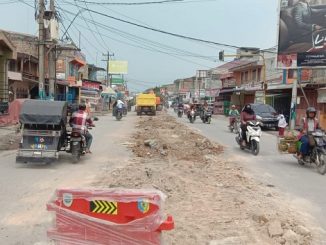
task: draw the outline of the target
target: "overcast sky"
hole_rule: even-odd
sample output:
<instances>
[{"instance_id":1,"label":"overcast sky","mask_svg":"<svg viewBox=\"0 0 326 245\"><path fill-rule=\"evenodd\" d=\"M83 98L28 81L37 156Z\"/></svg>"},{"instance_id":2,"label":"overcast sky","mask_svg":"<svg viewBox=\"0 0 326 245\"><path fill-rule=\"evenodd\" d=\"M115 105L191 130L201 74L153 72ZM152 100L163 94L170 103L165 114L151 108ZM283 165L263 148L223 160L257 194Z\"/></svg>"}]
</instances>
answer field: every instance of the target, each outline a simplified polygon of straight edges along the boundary
<instances>
[{"instance_id":1,"label":"overcast sky","mask_svg":"<svg viewBox=\"0 0 326 245\"><path fill-rule=\"evenodd\" d=\"M62 17L64 25L67 27L80 7L90 9L100 13L164 31L201 39L237 46L246 46L264 48L276 46L277 34L278 0L187 0L177 3L173 3L131 6L86 4L81 0L56 0L56 4L60 7L59 12ZM115 55L114 60L129 60L129 72L127 76L130 88L134 90L140 90L155 85L171 83L176 79L193 76L197 69L208 69L222 64L217 61L219 51L224 49L226 53L234 53L235 49L188 40L144 29L121 22L96 13L91 13L83 10L78 16L68 32L74 41L78 44L78 30L82 32L81 45L82 50L89 62L105 68L102 53L107 53L108 48ZM0 0L0 29L33 34L37 34L37 26L34 17L34 8L24 5L21 0ZM86 0L86 2L139 2L158 1L160 0ZM23 0L29 4L34 6L34 0ZM95 27L93 21L98 22Z\"/></svg>"}]
</instances>

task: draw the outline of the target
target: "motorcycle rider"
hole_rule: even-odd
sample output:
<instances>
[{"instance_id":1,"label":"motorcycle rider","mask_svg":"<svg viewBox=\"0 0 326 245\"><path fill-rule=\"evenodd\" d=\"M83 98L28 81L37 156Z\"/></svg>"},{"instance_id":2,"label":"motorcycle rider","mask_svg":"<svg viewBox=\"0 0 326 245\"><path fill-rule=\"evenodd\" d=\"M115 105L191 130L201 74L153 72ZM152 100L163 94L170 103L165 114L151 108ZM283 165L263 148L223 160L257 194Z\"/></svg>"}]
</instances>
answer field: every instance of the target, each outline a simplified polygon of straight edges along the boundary
<instances>
[{"instance_id":1,"label":"motorcycle rider","mask_svg":"<svg viewBox=\"0 0 326 245\"><path fill-rule=\"evenodd\" d=\"M83 135L85 136L86 142L86 153L91 153L90 149L92 142L93 137L89 132L87 128L87 124L93 127L96 127L95 126L92 120L89 116L89 115L86 111L86 104L83 103L79 105L78 111L75 111L72 115L70 119L69 123L72 127L73 131L78 131Z\"/></svg>"},{"instance_id":2,"label":"motorcycle rider","mask_svg":"<svg viewBox=\"0 0 326 245\"><path fill-rule=\"evenodd\" d=\"M311 144L314 143L314 139L312 138L311 133L315 132L316 130L320 128L319 125L318 119L316 117L317 112L315 108L313 107L308 107L306 111L306 114L307 118L304 118L303 121L301 136L300 135L299 139L301 143L300 150L298 157L301 159L309 154Z\"/></svg>"},{"instance_id":3,"label":"motorcycle rider","mask_svg":"<svg viewBox=\"0 0 326 245\"><path fill-rule=\"evenodd\" d=\"M181 101L178 105L178 109L182 109L183 111L184 107L184 106L182 102Z\"/></svg>"},{"instance_id":4,"label":"motorcycle rider","mask_svg":"<svg viewBox=\"0 0 326 245\"><path fill-rule=\"evenodd\" d=\"M119 109L123 109L123 108L125 104L122 100L118 99L117 102L116 107Z\"/></svg>"},{"instance_id":5,"label":"motorcycle rider","mask_svg":"<svg viewBox=\"0 0 326 245\"><path fill-rule=\"evenodd\" d=\"M190 107L190 108L187 112L187 117L190 118L190 115L191 111L197 112L196 111L196 105L195 104L191 104Z\"/></svg>"},{"instance_id":6,"label":"motorcycle rider","mask_svg":"<svg viewBox=\"0 0 326 245\"><path fill-rule=\"evenodd\" d=\"M239 111L237 110L235 105L233 105L232 104L231 109L229 112L229 127L231 127L234 123L236 119L236 117L240 116L239 115Z\"/></svg>"},{"instance_id":7,"label":"motorcycle rider","mask_svg":"<svg viewBox=\"0 0 326 245\"><path fill-rule=\"evenodd\" d=\"M241 145L246 146L246 139L247 125L248 121L252 121L256 120L256 116L250 104L247 104L243 109L240 116L241 120L242 139Z\"/></svg>"}]
</instances>

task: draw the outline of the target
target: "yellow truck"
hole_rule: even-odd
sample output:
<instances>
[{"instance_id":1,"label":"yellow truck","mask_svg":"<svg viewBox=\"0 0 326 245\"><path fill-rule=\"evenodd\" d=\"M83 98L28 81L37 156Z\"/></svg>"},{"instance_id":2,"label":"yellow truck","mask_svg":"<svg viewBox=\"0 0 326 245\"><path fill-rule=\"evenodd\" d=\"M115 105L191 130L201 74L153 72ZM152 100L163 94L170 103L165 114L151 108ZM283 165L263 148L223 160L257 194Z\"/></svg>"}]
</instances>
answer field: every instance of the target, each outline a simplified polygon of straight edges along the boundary
<instances>
[{"instance_id":1,"label":"yellow truck","mask_svg":"<svg viewBox=\"0 0 326 245\"><path fill-rule=\"evenodd\" d=\"M151 93L152 94L139 94L136 98L136 109L137 115L141 115L143 113L147 114L156 115L156 95Z\"/></svg>"}]
</instances>

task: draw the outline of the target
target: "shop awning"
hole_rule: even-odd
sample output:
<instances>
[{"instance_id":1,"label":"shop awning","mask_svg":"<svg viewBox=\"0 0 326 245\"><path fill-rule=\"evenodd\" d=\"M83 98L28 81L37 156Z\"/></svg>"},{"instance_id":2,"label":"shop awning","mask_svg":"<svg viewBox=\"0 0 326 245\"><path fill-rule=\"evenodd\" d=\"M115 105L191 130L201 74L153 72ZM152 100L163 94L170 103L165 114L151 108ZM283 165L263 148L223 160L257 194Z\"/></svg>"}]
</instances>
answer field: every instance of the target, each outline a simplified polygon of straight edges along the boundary
<instances>
[{"instance_id":1,"label":"shop awning","mask_svg":"<svg viewBox=\"0 0 326 245\"><path fill-rule=\"evenodd\" d=\"M220 95L222 93L230 93L235 91L235 88L231 88L233 89L223 89L220 91Z\"/></svg>"},{"instance_id":2,"label":"shop awning","mask_svg":"<svg viewBox=\"0 0 326 245\"><path fill-rule=\"evenodd\" d=\"M69 82L65 80L56 80L56 84L64 86L69 86Z\"/></svg>"},{"instance_id":3,"label":"shop awning","mask_svg":"<svg viewBox=\"0 0 326 245\"><path fill-rule=\"evenodd\" d=\"M97 91L93 90L86 90L82 89L81 91L81 95L82 94L97 95L99 93Z\"/></svg>"},{"instance_id":4,"label":"shop awning","mask_svg":"<svg viewBox=\"0 0 326 245\"><path fill-rule=\"evenodd\" d=\"M105 95L106 94L110 95L114 95L117 93L110 87L106 87L108 88L104 88L106 89L102 91L101 95Z\"/></svg>"},{"instance_id":5,"label":"shop awning","mask_svg":"<svg viewBox=\"0 0 326 245\"><path fill-rule=\"evenodd\" d=\"M274 84L270 85L269 83L267 90L279 90L288 89L292 89L293 85L291 84ZM304 88L305 87L309 84L302 84L297 86L299 87L297 88L300 88L300 86Z\"/></svg>"},{"instance_id":6,"label":"shop awning","mask_svg":"<svg viewBox=\"0 0 326 245\"><path fill-rule=\"evenodd\" d=\"M18 72L16 72L8 71L8 79L16 81L22 81L22 73Z\"/></svg>"},{"instance_id":7,"label":"shop awning","mask_svg":"<svg viewBox=\"0 0 326 245\"><path fill-rule=\"evenodd\" d=\"M85 66L86 64L86 62L80 59L76 58L75 58L70 62L73 63L77 64L81 66Z\"/></svg>"}]
</instances>

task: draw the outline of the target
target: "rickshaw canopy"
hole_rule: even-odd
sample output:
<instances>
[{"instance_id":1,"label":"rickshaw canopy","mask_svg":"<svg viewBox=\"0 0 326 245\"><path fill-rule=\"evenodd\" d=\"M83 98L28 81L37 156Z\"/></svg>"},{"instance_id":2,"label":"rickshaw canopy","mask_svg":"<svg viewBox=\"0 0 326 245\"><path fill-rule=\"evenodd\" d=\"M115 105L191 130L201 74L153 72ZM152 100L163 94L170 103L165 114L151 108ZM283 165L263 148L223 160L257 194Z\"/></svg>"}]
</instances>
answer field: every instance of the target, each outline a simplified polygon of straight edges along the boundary
<instances>
[{"instance_id":1,"label":"rickshaw canopy","mask_svg":"<svg viewBox=\"0 0 326 245\"><path fill-rule=\"evenodd\" d=\"M55 101L33 100L27 100L23 103L19 118L22 124L36 124L51 125L55 125L66 124L67 120L67 102L63 101Z\"/></svg>"}]
</instances>

